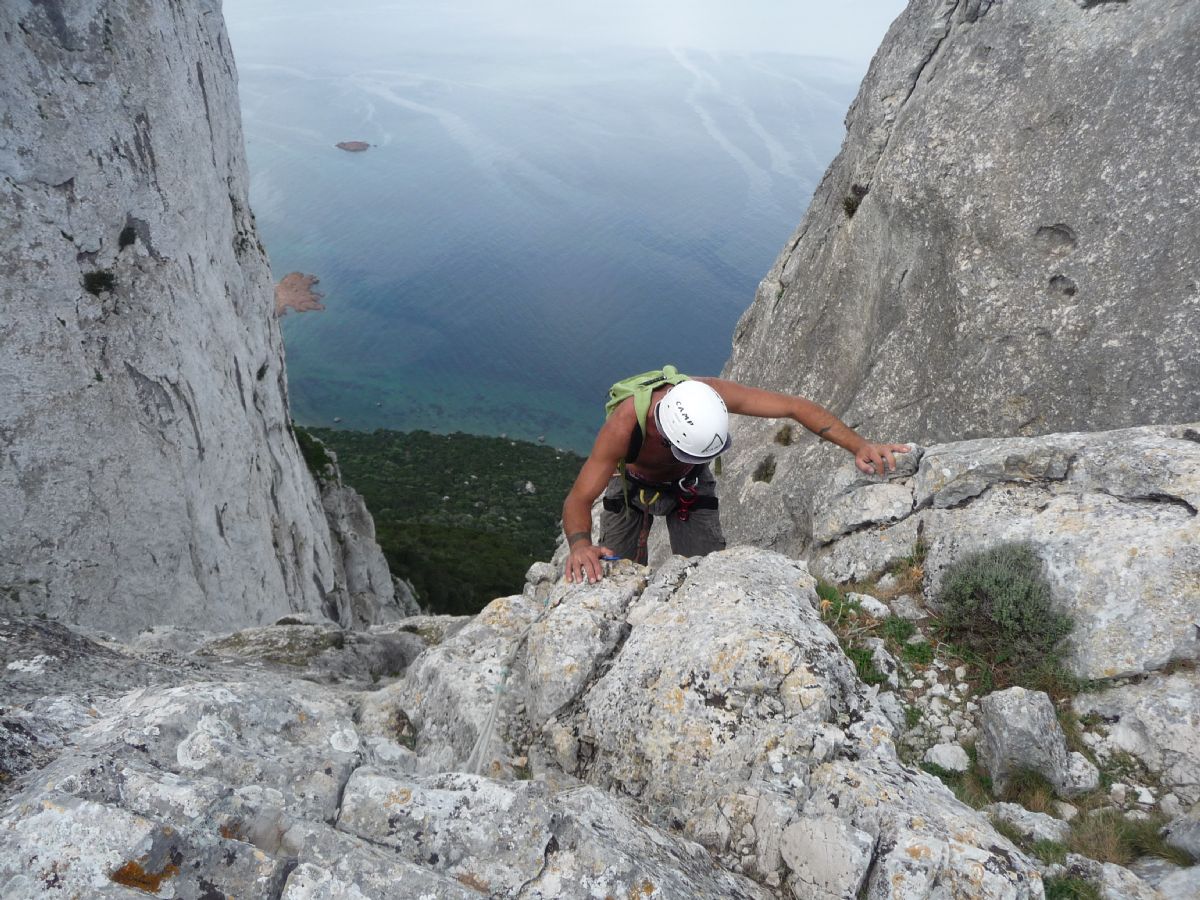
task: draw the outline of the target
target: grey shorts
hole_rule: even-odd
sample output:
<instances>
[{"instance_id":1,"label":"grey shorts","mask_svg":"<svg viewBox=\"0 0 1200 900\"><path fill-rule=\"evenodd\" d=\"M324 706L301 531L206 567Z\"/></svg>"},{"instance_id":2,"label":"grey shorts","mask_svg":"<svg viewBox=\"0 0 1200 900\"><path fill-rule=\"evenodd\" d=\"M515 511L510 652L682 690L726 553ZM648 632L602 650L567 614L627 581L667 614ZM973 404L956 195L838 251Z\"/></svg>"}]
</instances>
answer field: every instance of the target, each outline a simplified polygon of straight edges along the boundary
<instances>
[{"instance_id":1,"label":"grey shorts","mask_svg":"<svg viewBox=\"0 0 1200 900\"><path fill-rule=\"evenodd\" d=\"M600 519L600 543L622 558L636 559L644 510L654 517L665 517L672 553L685 556L698 556L725 549L726 543L721 527L718 508L693 508L684 521L677 516L678 497L670 492L658 492L653 488L645 488L632 481L628 483L628 508L624 507L625 483L622 475L614 475L604 492L605 507ZM707 465L696 470L698 497L716 498L716 482Z\"/></svg>"}]
</instances>

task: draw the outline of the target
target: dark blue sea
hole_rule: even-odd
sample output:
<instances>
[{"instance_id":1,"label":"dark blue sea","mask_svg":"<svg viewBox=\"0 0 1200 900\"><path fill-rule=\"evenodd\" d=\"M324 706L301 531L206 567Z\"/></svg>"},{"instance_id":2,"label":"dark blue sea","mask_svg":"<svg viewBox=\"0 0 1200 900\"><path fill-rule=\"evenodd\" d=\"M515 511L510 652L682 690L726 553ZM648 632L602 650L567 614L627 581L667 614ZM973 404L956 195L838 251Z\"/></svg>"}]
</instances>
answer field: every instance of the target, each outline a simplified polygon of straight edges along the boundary
<instances>
[{"instance_id":1,"label":"dark blue sea","mask_svg":"<svg viewBox=\"0 0 1200 900\"><path fill-rule=\"evenodd\" d=\"M478 43L453 49L418 46L358 53L342 42L321 53L319 33L298 57L282 41L266 46L241 38L233 19L230 27L238 63L253 207L277 280L292 270L318 275L327 311L286 315L283 323L294 419L301 423L363 429L383 428L503 434L585 451L602 419L605 389L618 378L670 362L691 373L716 375L729 355L733 326L802 215L817 181L841 144L844 116L862 71L841 62L799 56L626 49L562 50L541 42ZM352 139L372 144L363 154L337 150L333 144Z\"/></svg>"}]
</instances>

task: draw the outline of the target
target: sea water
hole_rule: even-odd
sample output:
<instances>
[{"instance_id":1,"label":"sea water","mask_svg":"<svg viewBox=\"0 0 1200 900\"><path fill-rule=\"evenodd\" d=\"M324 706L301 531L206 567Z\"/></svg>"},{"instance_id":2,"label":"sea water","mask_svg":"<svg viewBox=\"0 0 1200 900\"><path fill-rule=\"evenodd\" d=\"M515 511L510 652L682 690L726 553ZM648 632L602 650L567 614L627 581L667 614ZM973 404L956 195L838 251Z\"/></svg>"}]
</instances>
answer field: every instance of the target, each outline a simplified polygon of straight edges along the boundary
<instances>
[{"instance_id":1,"label":"sea water","mask_svg":"<svg viewBox=\"0 0 1200 900\"><path fill-rule=\"evenodd\" d=\"M283 320L293 417L302 424L502 434L586 451L601 420L606 386L623 377L668 363L693 374L718 374L729 354L734 325L802 215L818 179L841 144L844 115L862 72L835 61L775 54L713 54L681 49L598 49L570 52L535 42L476 42L470 49L408 46L401 51L360 53L337 41L321 52L319 19L301 60L233 33L251 178L251 203L277 280L292 270L318 275L326 311L287 315ZM333 146L347 140L367 141L371 149L355 154Z\"/></svg>"}]
</instances>

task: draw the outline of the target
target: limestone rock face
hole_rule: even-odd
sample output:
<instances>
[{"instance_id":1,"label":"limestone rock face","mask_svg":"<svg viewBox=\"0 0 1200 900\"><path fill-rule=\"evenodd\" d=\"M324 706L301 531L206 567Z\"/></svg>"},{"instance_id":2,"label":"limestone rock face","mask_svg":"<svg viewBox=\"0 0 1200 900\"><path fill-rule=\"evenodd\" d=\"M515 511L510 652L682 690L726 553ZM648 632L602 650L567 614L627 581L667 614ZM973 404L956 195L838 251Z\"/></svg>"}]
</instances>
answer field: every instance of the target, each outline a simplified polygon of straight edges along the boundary
<instances>
[{"instance_id":1,"label":"limestone rock face","mask_svg":"<svg viewBox=\"0 0 1200 900\"><path fill-rule=\"evenodd\" d=\"M398 592L382 551L376 542L374 522L361 495L349 486L342 483L337 480L322 481L319 486L321 501L331 532L336 586L347 602L340 610L341 615L348 618L342 624L353 627L361 627L398 620L406 614L416 612L414 599L405 582L398 582L403 588Z\"/></svg>"},{"instance_id":2,"label":"limestone rock face","mask_svg":"<svg viewBox=\"0 0 1200 900\"><path fill-rule=\"evenodd\" d=\"M936 598L945 569L964 555L1009 541L1029 541L1035 548L1056 601L1076 622L1068 641L1069 663L1082 678L1108 678L1157 670L1174 661L1200 657L1200 424L1145 427L1098 433L1055 434L1032 438L984 439L924 447L914 471L901 469L885 484L897 493L908 491L909 511L899 517L871 518L872 501L855 502L859 495L878 491L878 481L858 474L849 461L815 490L816 519L831 525L816 534L809 562L816 573L836 581L867 577L911 551L920 533L929 550L924 566L926 596ZM844 515L826 515L828 508L849 511Z\"/></svg>"},{"instance_id":3,"label":"limestone rock face","mask_svg":"<svg viewBox=\"0 0 1200 900\"><path fill-rule=\"evenodd\" d=\"M892 742L893 726L821 620L814 581L802 563L771 553L739 547L694 561L675 557L653 574L626 561L612 566L603 581L588 586L553 582L543 566L531 569L525 596L498 599L469 625L416 660L404 680L371 695L361 708L358 725L374 740L383 739L401 711L418 726L413 771L432 774L434 764L461 770L474 758L486 774L507 779L531 772L571 794L585 783L628 799L661 830L701 843L726 867L788 897L892 896L896 884L905 896L923 896L933 883L956 885L974 897L1036 897L1042 888L1034 866L993 830L986 818L961 804L934 777L901 765ZM497 713L489 742L488 716Z\"/></svg>"},{"instance_id":4,"label":"limestone rock face","mask_svg":"<svg viewBox=\"0 0 1200 900\"><path fill-rule=\"evenodd\" d=\"M735 332L727 376L759 386L804 395L824 404L870 439L935 443L986 436L1103 429L1196 420L1200 373L1200 284L1196 277L1200 180L1200 7L1189 0L1147 0L1128 3L965 0L913 0L891 27L847 116L847 139ZM845 453L808 435L785 446L775 440L778 422L738 421L735 448L723 464L722 507L729 543L751 541L795 552L809 539L808 495ZM769 456L775 472L769 484L754 479Z\"/></svg>"},{"instance_id":5,"label":"limestone rock face","mask_svg":"<svg viewBox=\"0 0 1200 900\"><path fill-rule=\"evenodd\" d=\"M0 620L0 696L20 706L0 710L0 788L8 795L0 809L0 895L7 897L110 896L353 898L504 896L526 898L661 896L767 899L771 893L746 877L720 869L700 845L654 828L624 802L578 782L561 791L552 780L500 781L464 773L412 774L412 753L372 735L353 682L317 684L259 664L275 660L279 647L250 634L239 659L196 658L189 664L162 651L140 651L115 643L104 646L59 626ZM14 769L5 736L21 734L40 744L38 754ZM45 667L44 692L38 691L37 667Z\"/></svg>"},{"instance_id":6,"label":"limestone rock face","mask_svg":"<svg viewBox=\"0 0 1200 900\"><path fill-rule=\"evenodd\" d=\"M122 2L45 3L16 0L1 7L0 145L0 494L0 611L15 615L42 614L128 636L147 625L197 623L216 631L267 623L291 611L318 613L345 624L363 621L391 602L390 580L356 565L343 565L354 584L342 586L322 503L289 431L283 349L272 307L272 280L247 201L247 178L232 56L217 2L203 0L169 4Z\"/></svg>"}]
</instances>

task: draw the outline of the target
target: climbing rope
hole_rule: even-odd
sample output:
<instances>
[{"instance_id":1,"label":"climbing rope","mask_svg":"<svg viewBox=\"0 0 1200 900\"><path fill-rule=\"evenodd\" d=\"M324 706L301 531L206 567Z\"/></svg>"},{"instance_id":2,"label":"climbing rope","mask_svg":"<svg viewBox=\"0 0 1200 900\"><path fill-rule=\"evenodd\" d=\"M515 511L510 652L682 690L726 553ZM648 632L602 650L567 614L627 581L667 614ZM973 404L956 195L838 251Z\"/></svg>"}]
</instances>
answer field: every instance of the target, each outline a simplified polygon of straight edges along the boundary
<instances>
[{"instance_id":1,"label":"climbing rope","mask_svg":"<svg viewBox=\"0 0 1200 900\"><path fill-rule=\"evenodd\" d=\"M507 682L513 666L533 627L539 623L550 609L550 596L548 593L541 612L524 630L514 645L503 665L500 679L495 689L495 696L487 718L467 761L467 769L474 775L481 775L487 752L493 738L502 698L506 691Z\"/></svg>"}]
</instances>

